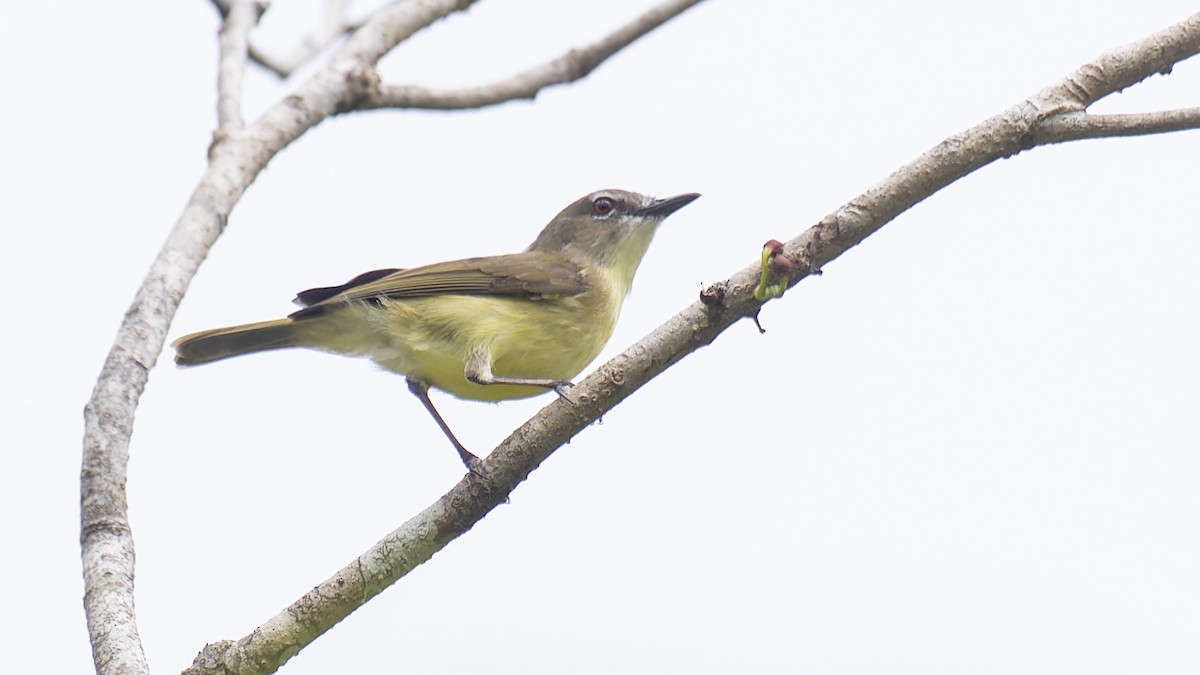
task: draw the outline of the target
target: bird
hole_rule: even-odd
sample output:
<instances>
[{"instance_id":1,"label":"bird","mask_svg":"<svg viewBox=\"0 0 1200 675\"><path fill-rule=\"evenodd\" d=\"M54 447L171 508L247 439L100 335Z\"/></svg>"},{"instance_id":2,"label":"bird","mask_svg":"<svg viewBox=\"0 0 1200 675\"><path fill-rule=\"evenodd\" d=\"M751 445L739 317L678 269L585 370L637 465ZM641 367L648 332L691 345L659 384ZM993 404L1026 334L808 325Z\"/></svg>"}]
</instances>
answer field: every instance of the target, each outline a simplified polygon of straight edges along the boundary
<instances>
[{"instance_id":1,"label":"bird","mask_svg":"<svg viewBox=\"0 0 1200 675\"><path fill-rule=\"evenodd\" d=\"M558 213L522 253L466 258L411 268L386 268L363 273L343 284L302 290L293 301L302 308L283 318L202 331L183 336L172 343L178 366L195 366L246 354L289 348L305 348L354 357L366 357L385 370L404 375L408 385L450 441L466 469L477 472L480 460L457 439L429 397L430 387L463 399L489 401L525 398L553 390L566 399L573 378L599 354L611 335L638 268L662 220L701 196L694 192L662 199L624 190L605 189L583 196Z\"/></svg>"}]
</instances>

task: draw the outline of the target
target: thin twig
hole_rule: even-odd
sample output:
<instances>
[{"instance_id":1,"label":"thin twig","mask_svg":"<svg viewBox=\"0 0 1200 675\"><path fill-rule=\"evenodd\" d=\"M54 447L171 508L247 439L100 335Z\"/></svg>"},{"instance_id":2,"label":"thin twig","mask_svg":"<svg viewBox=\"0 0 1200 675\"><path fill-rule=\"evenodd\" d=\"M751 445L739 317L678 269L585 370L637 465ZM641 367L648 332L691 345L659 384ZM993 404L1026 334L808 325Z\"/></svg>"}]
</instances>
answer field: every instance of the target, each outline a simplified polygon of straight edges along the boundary
<instances>
[{"instance_id":1,"label":"thin twig","mask_svg":"<svg viewBox=\"0 0 1200 675\"><path fill-rule=\"evenodd\" d=\"M518 99L534 99L541 90L550 86L573 82L586 76L605 60L656 28L703 0L672 0L658 6L593 44L570 51L546 63L506 79L488 85L459 89L441 90L411 85L382 85L374 96L362 103L360 109L395 108L442 109L475 109Z\"/></svg>"},{"instance_id":2,"label":"thin twig","mask_svg":"<svg viewBox=\"0 0 1200 675\"><path fill-rule=\"evenodd\" d=\"M243 123L241 108L243 78L246 70L249 36L249 32L260 16L259 5L255 0L232 0L228 11L225 15L219 32L218 97L218 130L224 134L230 134L242 129Z\"/></svg>"},{"instance_id":3,"label":"thin twig","mask_svg":"<svg viewBox=\"0 0 1200 675\"><path fill-rule=\"evenodd\" d=\"M1034 136L1035 143L1039 145L1079 140L1110 137L1139 136L1200 128L1200 107L1145 113L1098 115L1083 113L1067 113L1047 119L1039 127Z\"/></svg>"},{"instance_id":4,"label":"thin twig","mask_svg":"<svg viewBox=\"0 0 1200 675\"><path fill-rule=\"evenodd\" d=\"M316 27L286 56L274 56L264 51L251 40L248 45L247 53L250 60L268 69L281 78L287 78L299 67L331 45L340 38L349 34L361 27L362 23L347 22L344 18L345 10L350 0L327 0L326 9ZM232 10L233 0L210 0L226 20ZM260 16L267 8L267 2L258 0L258 11Z\"/></svg>"},{"instance_id":5,"label":"thin twig","mask_svg":"<svg viewBox=\"0 0 1200 675\"><path fill-rule=\"evenodd\" d=\"M324 12L319 22L308 35L295 46L288 54L281 56L274 56L267 53L261 48L251 42L250 57L258 64L270 70L281 78L287 78L297 69L338 40L356 30L361 24L348 22L345 17L348 0L327 0Z\"/></svg>"}]
</instances>

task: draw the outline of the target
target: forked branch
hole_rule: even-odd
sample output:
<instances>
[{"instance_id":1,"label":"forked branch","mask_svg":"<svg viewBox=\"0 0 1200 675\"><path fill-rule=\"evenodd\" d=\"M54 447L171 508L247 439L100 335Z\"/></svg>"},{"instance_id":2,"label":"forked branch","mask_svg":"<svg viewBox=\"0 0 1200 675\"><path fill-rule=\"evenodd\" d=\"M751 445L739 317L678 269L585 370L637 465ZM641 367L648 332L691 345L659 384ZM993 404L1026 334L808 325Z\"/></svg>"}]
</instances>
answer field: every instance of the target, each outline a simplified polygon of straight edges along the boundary
<instances>
[{"instance_id":1,"label":"forked branch","mask_svg":"<svg viewBox=\"0 0 1200 675\"><path fill-rule=\"evenodd\" d=\"M649 11L599 41L585 47L574 49L548 62L506 79L482 86L456 89L434 89L412 85L381 85L376 94L362 104L360 108L475 109L519 99L534 99L541 90L551 86L573 82L587 76L600 64L635 41L697 3L701 0L671 0Z\"/></svg>"},{"instance_id":2,"label":"forked branch","mask_svg":"<svg viewBox=\"0 0 1200 675\"><path fill-rule=\"evenodd\" d=\"M298 41L296 45L285 55L272 55L257 45L252 40L248 40L246 52L250 60L268 69L281 78L287 78L301 66L342 38L357 30L362 24L346 20L346 11L350 0L326 0L325 9L317 23L308 34ZM235 5L235 0L211 0L226 21ZM267 9L267 2L256 2L259 15Z\"/></svg>"},{"instance_id":3,"label":"forked branch","mask_svg":"<svg viewBox=\"0 0 1200 675\"><path fill-rule=\"evenodd\" d=\"M134 414L151 369L161 352L169 325L197 268L219 236L235 204L271 158L313 126L336 114L356 110L379 86L374 65L399 43L445 16L468 8L476 0L426 0L388 4L364 22L317 72L255 122L245 125L241 111L242 75L250 48L248 33L265 6L252 0L214 0L223 14L218 90L218 128L211 148L208 168L152 265L125 316L84 412L85 429L81 475L81 542L85 587L85 606L94 660L99 674L148 672L133 609L134 545L128 522L125 487ZM269 672L329 625L307 632L305 641L292 634L275 642L260 644L261 652L249 660L246 672Z\"/></svg>"},{"instance_id":4,"label":"forked branch","mask_svg":"<svg viewBox=\"0 0 1200 675\"><path fill-rule=\"evenodd\" d=\"M764 263L759 260L702 293L701 298L581 382L572 391L573 404L552 401L492 452L482 463L486 479L469 472L452 490L245 638L207 646L188 673L232 672L250 664L279 663L303 647L314 634L323 631L425 561L507 499L509 493L558 448L657 375L692 352L708 344L739 319L756 316L763 304L753 296ZM783 250L793 274L782 282L789 286L816 272L899 215L947 185L992 162L1046 143L1095 137L1094 132L1058 120L1076 120L1090 104L1200 52L1200 14L1140 42L1105 54L1071 75L1000 114L947 139L786 243ZM1164 125L1142 124L1143 134L1169 130ZM1127 123L1114 131L1128 131Z\"/></svg>"}]
</instances>

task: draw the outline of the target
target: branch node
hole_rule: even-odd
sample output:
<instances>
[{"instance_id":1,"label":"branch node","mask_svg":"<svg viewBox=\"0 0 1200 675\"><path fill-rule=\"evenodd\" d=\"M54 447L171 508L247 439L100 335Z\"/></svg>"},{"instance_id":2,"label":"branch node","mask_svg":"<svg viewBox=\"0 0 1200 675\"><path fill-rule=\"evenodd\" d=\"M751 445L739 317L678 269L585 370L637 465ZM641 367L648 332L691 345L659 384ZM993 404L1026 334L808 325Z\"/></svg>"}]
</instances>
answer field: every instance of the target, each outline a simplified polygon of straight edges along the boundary
<instances>
[{"instance_id":1,"label":"branch node","mask_svg":"<svg viewBox=\"0 0 1200 675\"><path fill-rule=\"evenodd\" d=\"M599 64L600 60L595 58L587 58L587 52L577 48L572 48L564 55L564 59L567 65L566 69L568 81L580 79L590 73Z\"/></svg>"},{"instance_id":2,"label":"branch node","mask_svg":"<svg viewBox=\"0 0 1200 675\"><path fill-rule=\"evenodd\" d=\"M705 288L700 292L699 297L701 303L711 310L717 310L724 309L724 303L727 291L727 284L724 282L717 282Z\"/></svg>"},{"instance_id":3,"label":"branch node","mask_svg":"<svg viewBox=\"0 0 1200 675\"><path fill-rule=\"evenodd\" d=\"M344 95L340 98L335 112L341 114L358 108L364 102L379 97L381 79L376 69L370 64L357 63L344 71L343 77L347 85Z\"/></svg>"}]
</instances>

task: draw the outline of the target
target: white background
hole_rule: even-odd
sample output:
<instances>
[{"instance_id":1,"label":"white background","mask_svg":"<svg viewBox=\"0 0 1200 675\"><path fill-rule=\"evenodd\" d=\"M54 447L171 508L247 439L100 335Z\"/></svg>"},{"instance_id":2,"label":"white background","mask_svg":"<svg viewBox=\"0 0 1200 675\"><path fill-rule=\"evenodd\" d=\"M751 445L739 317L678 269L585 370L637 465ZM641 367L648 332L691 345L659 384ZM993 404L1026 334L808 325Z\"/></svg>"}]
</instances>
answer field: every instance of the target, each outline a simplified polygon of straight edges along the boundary
<instances>
[{"instance_id":1,"label":"white background","mask_svg":"<svg viewBox=\"0 0 1200 675\"><path fill-rule=\"evenodd\" d=\"M1195 673L1200 667L1200 590L1197 276L1200 132L1045 147L987 167L921 204L762 311L765 336L746 321L659 378L553 456L497 512L284 666L284 673L407 672ZM296 290L341 282L364 270L522 249L562 206L601 186L705 196L668 220L651 249L606 356L616 353L696 298L699 289L755 260L765 239L788 239L940 140L1007 108L1105 50L1146 36L1195 11L1187 2L855 3L710 0L623 52L580 83L479 113L378 111L326 121L276 158L247 193L180 309L170 335L284 315ZM203 170L215 112L216 13L206 1L122 3L15 3L0 24L3 200L0 439L4 609L0 614L0 658L14 674L89 671L77 542L81 410L133 293ZM183 372L161 357L138 409L128 487L137 558L137 609L148 656L156 672L178 672L206 642L243 636L455 484L463 467L400 378L351 360L301 352L261 355ZM382 63L387 82L453 86L488 83L599 37L649 7L651 1L486 2L417 36ZM487 405L439 397L438 404L468 446L484 453L550 399ZM1095 109L1132 112L1199 104L1200 63L1186 63ZM247 80L248 119L292 88L256 69ZM280 1L267 17L263 40L281 46L305 12Z\"/></svg>"}]
</instances>

